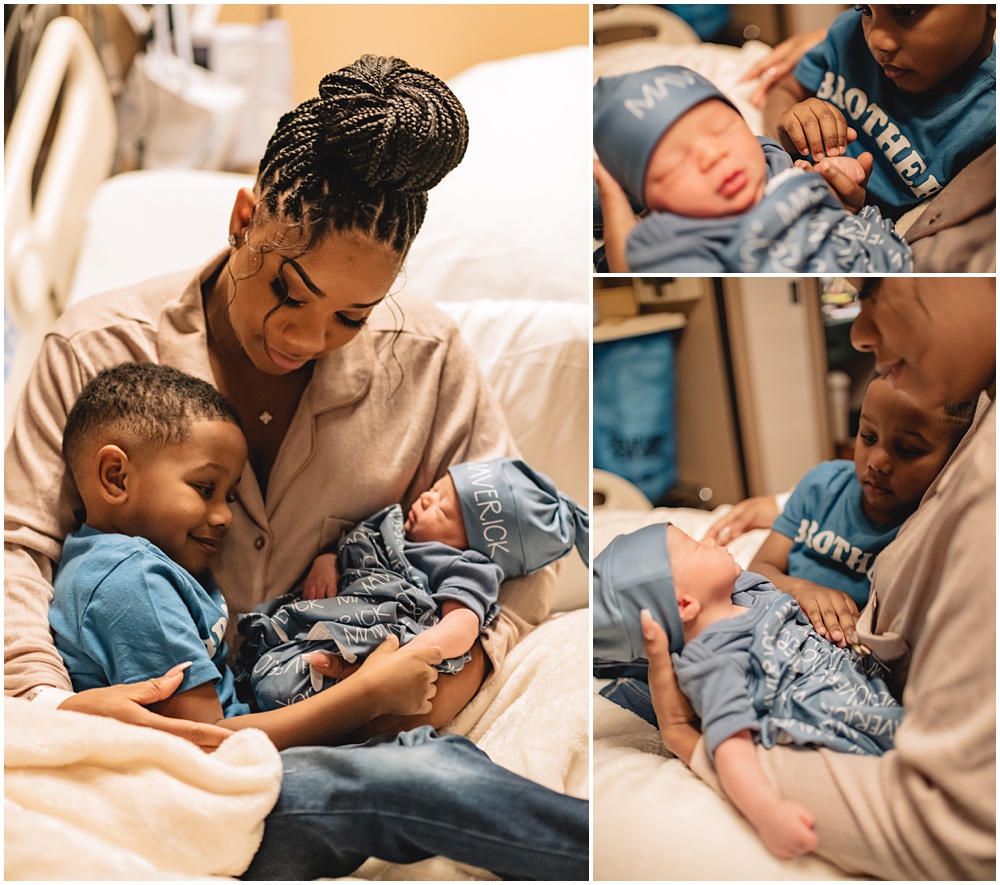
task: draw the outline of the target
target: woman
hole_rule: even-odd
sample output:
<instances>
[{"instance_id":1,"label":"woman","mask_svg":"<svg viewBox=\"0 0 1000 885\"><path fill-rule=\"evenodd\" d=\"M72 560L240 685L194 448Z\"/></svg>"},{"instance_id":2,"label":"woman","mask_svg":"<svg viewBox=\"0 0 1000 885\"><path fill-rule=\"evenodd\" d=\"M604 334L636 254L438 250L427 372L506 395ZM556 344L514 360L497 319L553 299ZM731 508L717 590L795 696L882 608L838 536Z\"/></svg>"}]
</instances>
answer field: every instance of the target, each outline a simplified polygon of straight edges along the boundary
<instances>
[{"instance_id":1,"label":"woman","mask_svg":"<svg viewBox=\"0 0 1000 885\"><path fill-rule=\"evenodd\" d=\"M858 640L889 666L890 679L906 710L893 751L880 758L853 757L824 750L758 749L758 755L782 796L802 802L814 815L820 855L848 873L891 879L992 879L995 873L995 581L995 487L996 465L995 369L995 280L965 277L952 279L899 277L864 281L860 313L851 330L854 348L875 353L876 368L926 409L987 392L991 402L894 541L880 556L870 599L857 626ZM665 745L712 784L715 778L686 703L677 691L663 631L655 625L645 632L653 701Z\"/></svg>"},{"instance_id":2,"label":"woman","mask_svg":"<svg viewBox=\"0 0 1000 885\"><path fill-rule=\"evenodd\" d=\"M281 118L260 165L255 188L237 194L229 225L230 246L190 279L180 274L86 301L62 317L48 337L20 405L5 465L5 688L8 693L161 728L213 747L226 735L208 725L163 719L142 708L178 687L176 675L149 685L117 686L66 696L71 684L49 637L46 619L52 570L80 506L61 462L61 434L67 412L82 386L105 367L126 361L163 362L216 383L241 415L250 453L226 543L218 554L215 573L234 616L293 587L320 548L369 513L397 501L406 507L454 462L514 453L505 423L454 326L430 305L409 298L405 318L384 303L427 210L427 192L463 158L468 136L466 114L444 82L399 60L367 56L321 81L320 94ZM346 875L369 855L404 862L439 853L516 878L587 877L587 803L546 790L494 766L468 742L422 728L362 749L308 748L286 758L282 793L248 877L297 878ZM473 650L473 661L454 677L441 677L430 717L371 723L368 731L383 734L452 720L518 639L546 616L554 576L551 569L503 586L501 620ZM312 847L307 852L298 824L308 813ZM455 772L445 783L431 774L436 764ZM491 850L498 838L513 847L505 853ZM473 809L486 793L493 798L488 809ZM402 806L413 812L406 820L394 813Z\"/></svg>"}]
</instances>

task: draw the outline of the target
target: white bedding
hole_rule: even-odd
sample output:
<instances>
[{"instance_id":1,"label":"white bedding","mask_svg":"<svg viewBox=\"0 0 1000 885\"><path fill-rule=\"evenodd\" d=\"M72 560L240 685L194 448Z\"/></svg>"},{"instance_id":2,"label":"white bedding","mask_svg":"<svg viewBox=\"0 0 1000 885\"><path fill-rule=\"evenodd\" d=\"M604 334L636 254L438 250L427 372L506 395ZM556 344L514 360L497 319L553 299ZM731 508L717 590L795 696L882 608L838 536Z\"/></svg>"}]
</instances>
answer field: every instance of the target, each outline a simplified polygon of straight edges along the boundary
<instances>
[{"instance_id":1,"label":"white bedding","mask_svg":"<svg viewBox=\"0 0 1000 885\"><path fill-rule=\"evenodd\" d=\"M261 732L247 730L233 735L214 754L206 754L187 741L155 730L126 725L115 720L43 708L18 699L4 699L5 879L144 879L230 877L244 870L259 843L264 817L275 801L280 783L279 754ZM585 799L589 794L588 715L589 611L579 610L554 617L535 631L513 650L499 673L448 730L469 735L496 763L559 791ZM355 874L357 878L458 880L492 878L488 873L439 858L408 866L369 861Z\"/></svg>"},{"instance_id":2,"label":"white bedding","mask_svg":"<svg viewBox=\"0 0 1000 885\"><path fill-rule=\"evenodd\" d=\"M724 798L695 776L684 763L667 753L655 727L597 694L607 680L593 679L593 867L595 879L628 880L655 879L688 880L805 880L850 878L831 865L811 855L788 862L775 859L762 845L752 828ZM593 550L596 556L617 534L634 531L646 525L670 521L694 538L701 538L713 522L730 508L727 504L710 513L691 509L658 509L646 511L598 510L594 516ZM730 546L738 562L746 567L768 532L757 529L736 539Z\"/></svg>"}]
</instances>

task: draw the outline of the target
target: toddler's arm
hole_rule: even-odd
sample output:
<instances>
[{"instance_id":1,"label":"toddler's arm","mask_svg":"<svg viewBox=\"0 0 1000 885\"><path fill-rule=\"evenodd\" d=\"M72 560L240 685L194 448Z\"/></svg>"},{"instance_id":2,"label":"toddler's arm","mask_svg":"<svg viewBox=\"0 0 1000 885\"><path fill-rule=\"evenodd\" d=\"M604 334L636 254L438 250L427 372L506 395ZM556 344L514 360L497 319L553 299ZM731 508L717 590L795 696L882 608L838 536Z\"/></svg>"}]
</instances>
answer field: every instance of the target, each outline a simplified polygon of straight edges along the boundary
<instances>
[{"instance_id":1,"label":"toddler's arm","mask_svg":"<svg viewBox=\"0 0 1000 885\"><path fill-rule=\"evenodd\" d=\"M859 613L853 599L841 591L788 575L788 559L792 546L792 540L779 532L771 531L751 562L748 569L768 579L779 589L795 598L817 633L840 647L846 647L850 641Z\"/></svg>"},{"instance_id":2,"label":"toddler's arm","mask_svg":"<svg viewBox=\"0 0 1000 885\"><path fill-rule=\"evenodd\" d=\"M408 643L406 647L415 648L433 647L440 650L443 659L453 658L462 655L470 649L478 636L480 631L479 617L470 609L455 600L448 600L441 607L442 618L439 622L418 635Z\"/></svg>"},{"instance_id":3,"label":"toddler's arm","mask_svg":"<svg viewBox=\"0 0 1000 885\"><path fill-rule=\"evenodd\" d=\"M780 859L790 859L815 850L819 841L813 827L813 815L801 803L784 799L773 790L760 768L750 731L744 730L720 743L715 751L715 766L722 788L736 807L755 828L768 850Z\"/></svg>"},{"instance_id":4,"label":"toddler's arm","mask_svg":"<svg viewBox=\"0 0 1000 885\"><path fill-rule=\"evenodd\" d=\"M391 635L365 661L353 676L297 703L269 711L225 718L213 683L204 683L152 706L155 712L171 717L215 724L229 729L258 728L265 731L279 750L294 746L332 744L376 718L386 715L406 716L430 713L438 674L434 666L442 661L441 653L431 648L398 647L398 639Z\"/></svg>"},{"instance_id":5,"label":"toddler's arm","mask_svg":"<svg viewBox=\"0 0 1000 885\"><path fill-rule=\"evenodd\" d=\"M310 600L336 597L340 575L337 555L333 553L325 553L319 555L315 558L304 583L302 595L303 599Z\"/></svg>"}]
</instances>

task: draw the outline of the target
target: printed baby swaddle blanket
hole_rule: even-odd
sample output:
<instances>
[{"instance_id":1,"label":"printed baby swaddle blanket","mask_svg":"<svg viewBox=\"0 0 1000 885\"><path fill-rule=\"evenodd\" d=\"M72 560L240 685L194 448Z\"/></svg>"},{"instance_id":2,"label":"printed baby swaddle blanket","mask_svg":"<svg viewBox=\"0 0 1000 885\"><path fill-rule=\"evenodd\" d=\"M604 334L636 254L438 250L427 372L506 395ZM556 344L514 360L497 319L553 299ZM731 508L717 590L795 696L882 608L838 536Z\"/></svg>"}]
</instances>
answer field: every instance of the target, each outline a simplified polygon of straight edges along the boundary
<instances>
[{"instance_id":1,"label":"printed baby swaddle blanket","mask_svg":"<svg viewBox=\"0 0 1000 885\"><path fill-rule=\"evenodd\" d=\"M891 748L904 711L889 690L876 659L847 648L839 648L817 634L793 597L779 591L759 576L759 588L734 596L734 603L751 605L745 614L710 625L675 658L678 682L702 720L702 729L710 752L728 737L748 727L762 745L791 744L826 747L842 752L879 756Z\"/></svg>"},{"instance_id":2,"label":"printed baby swaddle blanket","mask_svg":"<svg viewBox=\"0 0 1000 885\"><path fill-rule=\"evenodd\" d=\"M402 508L394 504L355 526L336 546L340 571L337 597L307 601L292 593L271 601L240 617L238 628L244 639L234 668L243 698L249 691L260 710L288 705L335 684L336 680L323 675L303 660L303 654L318 651L333 653L349 664L363 659L393 633L402 645L439 621L438 609L445 600L456 600L478 614L482 630L500 612L496 602L501 576L500 568L476 551L461 551L436 542L409 542L404 537ZM443 661L436 669L445 673L457 673L471 657L467 654Z\"/></svg>"}]
</instances>

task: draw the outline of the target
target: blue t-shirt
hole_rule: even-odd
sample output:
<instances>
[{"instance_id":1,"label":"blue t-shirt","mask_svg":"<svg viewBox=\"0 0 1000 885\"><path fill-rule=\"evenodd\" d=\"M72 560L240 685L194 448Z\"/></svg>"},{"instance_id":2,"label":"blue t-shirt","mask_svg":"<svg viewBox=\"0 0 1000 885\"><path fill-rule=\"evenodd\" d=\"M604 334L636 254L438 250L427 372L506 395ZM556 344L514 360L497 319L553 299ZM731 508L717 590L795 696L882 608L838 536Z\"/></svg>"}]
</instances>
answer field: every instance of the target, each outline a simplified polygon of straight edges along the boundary
<instances>
[{"instance_id":1,"label":"blue t-shirt","mask_svg":"<svg viewBox=\"0 0 1000 885\"><path fill-rule=\"evenodd\" d=\"M247 714L250 708L236 699L234 676L227 664L227 646L223 639L228 623L228 611L221 593L215 585L202 583L146 539L106 533L85 525L67 537L54 583L54 594L48 617L57 646L77 691L159 677L179 663L191 660L178 693L208 682L214 683L225 717Z\"/></svg>"},{"instance_id":2,"label":"blue t-shirt","mask_svg":"<svg viewBox=\"0 0 1000 885\"><path fill-rule=\"evenodd\" d=\"M899 527L873 522L863 510L861 489L853 461L837 460L822 463L807 473L795 488L783 511L772 524L772 530L790 538L793 543L788 559L788 575L846 592L860 609L867 603L870 593L870 576L877 555L895 538Z\"/></svg>"},{"instance_id":3,"label":"blue t-shirt","mask_svg":"<svg viewBox=\"0 0 1000 885\"><path fill-rule=\"evenodd\" d=\"M886 216L897 220L905 211L944 187L962 168L996 142L996 85L995 48L958 92L946 92L939 87L920 94L906 94L892 84L873 57L864 38L861 12L849 9L837 17L824 40L805 55L793 71L796 79L817 97L838 107L859 137L846 148L849 155L856 157L867 150L873 154L874 166L867 188L867 202L878 206Z\"/></svg>"}]
</instances>

